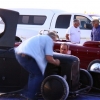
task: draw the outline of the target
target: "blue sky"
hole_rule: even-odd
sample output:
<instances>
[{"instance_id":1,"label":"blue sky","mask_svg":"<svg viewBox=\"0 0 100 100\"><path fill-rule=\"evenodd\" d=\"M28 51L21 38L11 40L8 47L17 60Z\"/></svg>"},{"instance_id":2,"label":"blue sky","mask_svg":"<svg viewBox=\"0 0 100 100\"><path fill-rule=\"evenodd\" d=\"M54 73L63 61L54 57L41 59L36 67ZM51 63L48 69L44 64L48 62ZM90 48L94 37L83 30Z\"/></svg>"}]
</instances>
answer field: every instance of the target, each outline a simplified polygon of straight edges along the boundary
<instances>
[{"instance_id":1,"label":"blue sky","mask_svg":"<svg viewBox=\"0 0 100 100\"><path fill-rule=\"evenodd\" d=\"M100 0L0 0L1 1L3 2L0 2L0 7L3 8L43 8L48 9L46 8L51 9L60 9L65 10L69 12L79 12L84 13L86 11L88 13L93 13L100 14L100 10L99 12L100 7L99 4Z\"/></svg>"}]
</instances>

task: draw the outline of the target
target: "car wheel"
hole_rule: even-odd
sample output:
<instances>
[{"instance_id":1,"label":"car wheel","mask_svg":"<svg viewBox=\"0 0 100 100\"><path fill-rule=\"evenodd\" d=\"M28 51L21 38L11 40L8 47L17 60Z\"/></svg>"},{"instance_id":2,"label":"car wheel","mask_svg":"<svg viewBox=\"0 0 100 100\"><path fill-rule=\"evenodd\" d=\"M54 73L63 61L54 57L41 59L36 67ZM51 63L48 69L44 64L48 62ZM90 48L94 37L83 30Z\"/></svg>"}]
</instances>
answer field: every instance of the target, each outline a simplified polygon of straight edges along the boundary
<instances>
[{"instance_id":1,"label":"car wheel","mask_svg":"<svg viewBox=\"0 0 100 100\"><path fill-rule=\"evenodd\" d=\"M90 71L96 72L100 72L100 60L98 59L94 59L96 60L91 61L89 65L88 66L87 70Z\"/></svg>"},{"instance_id":2,"label":"car wheel","mask_svg":"<svg viewBox=\"0 0 100 100\"><path fill-rule=\"evenodd\" d=\"M42 83L41 88L41 93L44 99L45 100L66 100L68 96L69 92L69 87L67 81L62 77L58 75L51 75L47 77L46 77Z\"/></svg>"},{"instance_id":3,"label":"car wheel","mask_svg":"<svg viewBox=\"0 0 100 100\"><path fill-rule=\"evenodd\" d=\"M92 86L93 86L93 79L91 75L88 71L84 69L80 69L80 81L79 79L80 83L80 88L84 88L88 86L90 86L90 89L86 90L89 92L90 91Z\"/></svg>"}]
</instances>

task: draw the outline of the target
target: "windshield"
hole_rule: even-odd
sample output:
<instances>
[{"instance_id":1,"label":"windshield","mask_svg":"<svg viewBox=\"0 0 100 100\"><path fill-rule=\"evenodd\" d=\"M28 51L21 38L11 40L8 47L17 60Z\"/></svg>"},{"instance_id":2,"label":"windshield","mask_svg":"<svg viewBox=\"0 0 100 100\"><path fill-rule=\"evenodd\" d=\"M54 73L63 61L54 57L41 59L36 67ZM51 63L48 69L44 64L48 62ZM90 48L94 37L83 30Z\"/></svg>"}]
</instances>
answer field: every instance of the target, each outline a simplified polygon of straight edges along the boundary
<instances>
[{"instance_id":1,"label":"windshield","mask_svg":"<svg viewBox=\"0 0 100 100\"><path fill-rule=\"evenodd\" d=\"M100 15L88 15L93 19L99 19L100 22Z\"/></svg>"}]
</instances>

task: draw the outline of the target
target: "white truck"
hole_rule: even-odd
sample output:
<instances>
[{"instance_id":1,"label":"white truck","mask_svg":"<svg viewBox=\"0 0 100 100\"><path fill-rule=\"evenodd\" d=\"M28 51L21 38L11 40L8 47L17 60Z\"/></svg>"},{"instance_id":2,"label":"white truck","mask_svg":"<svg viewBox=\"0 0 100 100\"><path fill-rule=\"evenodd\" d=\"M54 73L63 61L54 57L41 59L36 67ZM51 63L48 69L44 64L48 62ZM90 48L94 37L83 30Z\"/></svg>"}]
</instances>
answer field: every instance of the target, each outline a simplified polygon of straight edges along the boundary
<instances>
[{"instance_id":1,"label":"white truck","mask_svg":"<svg viewBox=\"0 0 100 100\"><path fill-rule=\"evenodd\" d=\"M100 16L98 15L81 14L79 13L69 13L65 11L60 10L46 9L30 9L26 8L28 9L20 8L21 9L17 8L19 9L11 9L17 11L20 13L17 29L17 31L16 35L23 41L28 38L38 34L39 31L42 30L53 30L57 31L60 38L61 39L65 39L66 32L67 28L73 24L73 20L75 19L79 19L80 21L81 37L81 43L83 43L85 41L90 40L91 36L91 29L92 29L91 25L91 21L95 18L97 19L100 18Z\"/></svg>"}]
</instances>

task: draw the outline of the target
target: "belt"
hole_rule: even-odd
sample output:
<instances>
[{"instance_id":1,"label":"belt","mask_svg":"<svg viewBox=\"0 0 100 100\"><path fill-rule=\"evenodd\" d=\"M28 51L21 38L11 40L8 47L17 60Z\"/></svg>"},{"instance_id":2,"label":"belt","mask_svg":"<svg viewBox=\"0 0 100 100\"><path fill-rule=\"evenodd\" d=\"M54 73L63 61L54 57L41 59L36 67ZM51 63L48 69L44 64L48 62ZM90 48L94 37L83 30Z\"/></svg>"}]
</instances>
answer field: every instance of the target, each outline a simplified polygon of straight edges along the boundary
<instances>
[{"instance_id":1,"label":"belt","mask_svg":"<svg viewBox=\"0 0 100 100\"><path fill-rule=\"evenodd\" d=\"M33 57L27 55L23 53L16 53L22 57L25 57L29 59Z\"/></svg>"},{"instance_id":2,"label":"belt","mask_svg":"<svg viewBox=\"0 0 100 100\"><path fill-rule=\"evenodd\" d=\"M27 59L32 59L32 57L26 54L22 53L16 53L22 57L29 58Z\"/></svg>"},{"instance_id":3,"label":"belt","mask_svg":"<svg viewBox=\"0 0 100 100\"><path fill-rule=\"evenodd\" d=\"M32 58L32 57L26 54L22 53L16 53L22 57Z\"/></svg>"},{"instance_id":4,"label":"belt","mask_svg":"<svg viewBox=\"0 0 100 100\"><path fill-rule=\"evenodd\" d=\"M22 56L23 57L28 56L26 54L22 53L17 53L17 54Z\"/></svg>"}]
</instances>

